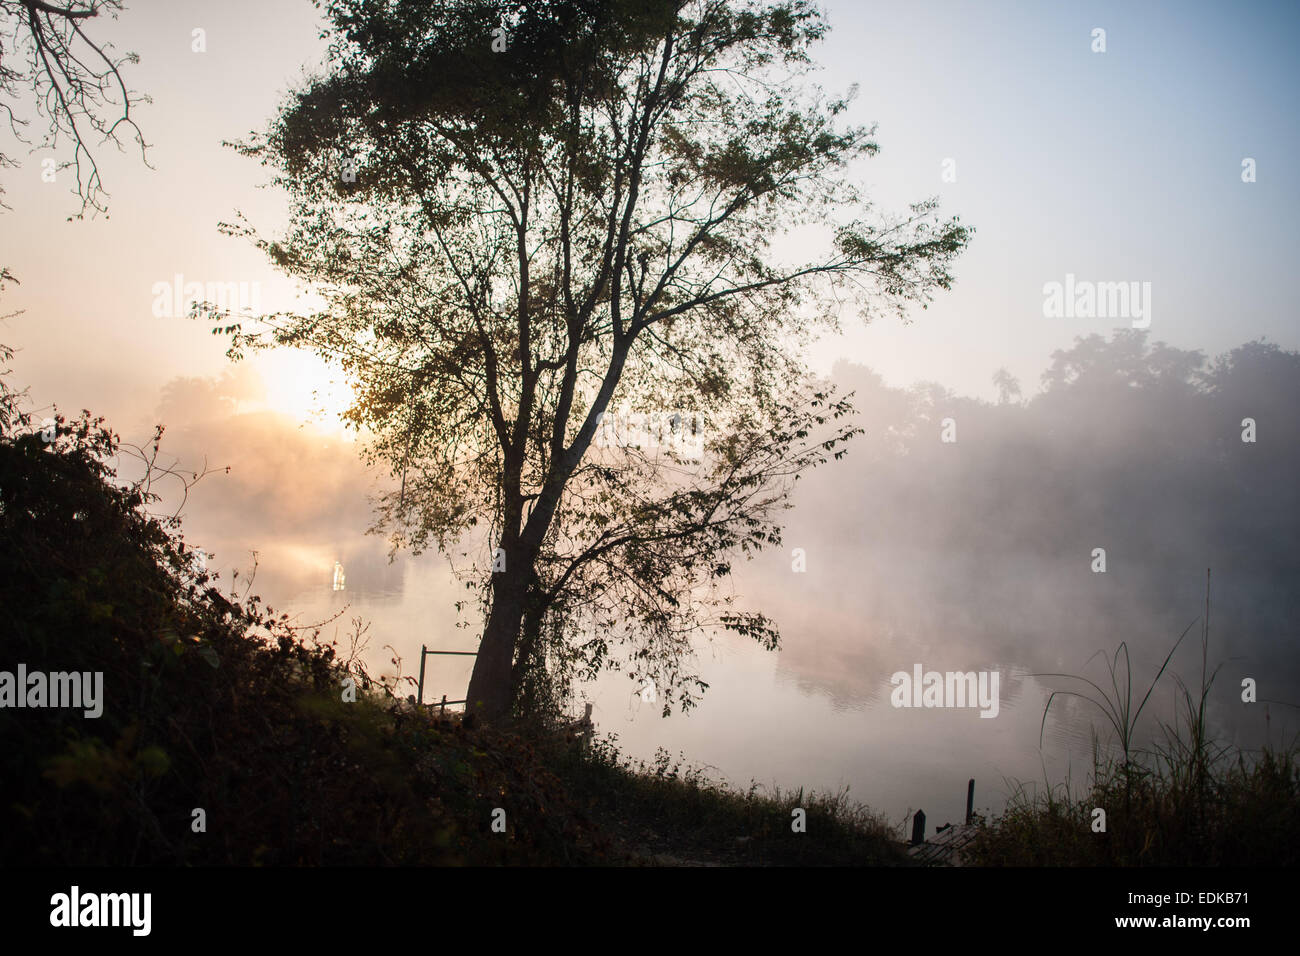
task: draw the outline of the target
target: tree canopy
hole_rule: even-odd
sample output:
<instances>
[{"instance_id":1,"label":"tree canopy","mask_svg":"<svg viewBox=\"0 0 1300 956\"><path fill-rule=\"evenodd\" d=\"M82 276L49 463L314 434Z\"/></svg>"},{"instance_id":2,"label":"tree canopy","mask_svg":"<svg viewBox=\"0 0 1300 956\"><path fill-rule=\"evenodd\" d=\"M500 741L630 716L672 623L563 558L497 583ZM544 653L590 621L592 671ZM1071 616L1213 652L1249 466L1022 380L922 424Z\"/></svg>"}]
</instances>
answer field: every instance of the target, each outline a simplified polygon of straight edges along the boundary
<instances>
[{"instance_id":1,"label":"tree canopy","mask_svg":"<svg viewBox=\"0 0 1300 956\"><path fill-rule=\"evenodd\" d=\"M416 0L332 0L326 4L331 69L292 94L268 130L238 146L273 169L292 201L290 226L279 239L262 238L242 219L226 228L252 237L284 271L310 284L326 302L317 312L270 314L258 328L226 325L235 358L246 348L285 345L310 348L344 368L357 394L348 419L374 436L367 453L393 470L395 488L379 500L379 523L397 546L455 548L473 539L484 551L468 583L480 585L486 621L468 696L471 710L493 718L518 703L529 673L592 672L620 656L638 677L689 704L689 632L724 626L776 646L777 630L762 614L733 610L717 587L735 555L780 543L779 513L797 476L843 450L851 406L811 382L800 351L817 330L836 327L843 306L900 314L951 285L950 265L972 233L926 200L896 218L877 213L849 175L850 163L877 153L873 128L843 125L848 98L830 98L808 80L811 47L828 29L819 11L801 0L765 5L706 0L516 3ZM699 454L683 455L680 441L633 441L623 437L632 414L648 415L680 438L684 419L695 423ZM800 226L799 242L773 240Z\"/></svg>"}]
</instances>

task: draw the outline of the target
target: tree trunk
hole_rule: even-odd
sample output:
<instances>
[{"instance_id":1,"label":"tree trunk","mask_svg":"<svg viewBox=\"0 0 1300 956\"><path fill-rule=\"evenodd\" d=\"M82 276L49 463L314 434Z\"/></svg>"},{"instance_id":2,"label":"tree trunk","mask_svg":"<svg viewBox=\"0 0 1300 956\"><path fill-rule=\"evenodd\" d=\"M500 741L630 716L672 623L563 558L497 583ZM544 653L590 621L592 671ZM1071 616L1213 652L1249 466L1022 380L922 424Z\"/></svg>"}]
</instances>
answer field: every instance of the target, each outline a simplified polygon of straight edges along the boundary
<instances>
[{"instance_id":1,"label":"tree trunk","mask_svg":"<svg viewBox=\"0 0 1300 956\"><path fill-rule=\"evenodd\" d=\"M489 723L508 714L512 703L512 668L516 644L519 639L524 609L527 582L531 569L523 567L516 561L500 573L493 589L492 602L467 691L466 713Z\"/></svg>"},{"instance_id":2,"label":"tree trunk","mask_svg":"<svg viewBox=\"0 0 1300 956\"><path fill-rule=\"evenodd\" d=\"M592 441L599 413L604 411L621 376L630 345L630 339L616 345L608 371L587 418L566 455L560 461L552 461L551 470L520 534L519 530L521 512L519 459L507 454L504 481L506 502L501 545L507 554L506 570L499 573L493 587L493 598L467 694L466 713L488 722L507 716L512 704L514 652L521 635L530 582L534 579L536 557L554 515L566 483Z\"/></svg>"},{"instance_id":3,"label":"tree trunk","mask_svg":"<svg viewBox=\"0 0 1300 956\"><path fill-rule=\"evenodd\" d=\"M530 576L530 582L522 622L522 630L512 674L512 701L517 704L521 702L533 706L537 704L536 700L524 701L521 696L526 688L531 686L534 693L545 679L545 675L529 684L530 671L535 664L534 657L541 642L541 629L547 607L540 594L540 582L535 571Z\"/></svg>"}]
</instances>

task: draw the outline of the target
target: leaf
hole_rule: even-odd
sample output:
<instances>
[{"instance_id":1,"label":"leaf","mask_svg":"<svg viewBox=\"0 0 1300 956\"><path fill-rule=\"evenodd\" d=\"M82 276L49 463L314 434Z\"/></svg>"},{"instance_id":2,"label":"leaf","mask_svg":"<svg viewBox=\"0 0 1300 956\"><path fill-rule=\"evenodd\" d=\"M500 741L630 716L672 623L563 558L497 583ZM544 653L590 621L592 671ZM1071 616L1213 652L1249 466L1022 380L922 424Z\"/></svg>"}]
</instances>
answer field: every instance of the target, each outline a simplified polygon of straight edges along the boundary
<instances>
[{"instance_id":1,"label":"leaf","mask_svg":"<svg viewBox=\"0 0 1300 956\"><path fill-rule=\"evenodd\" d=\"M144 773L150 776L160 776L166 773L170 766L170 759L165 751L157 746L150 746L143 749L136 758L136 763Z\"/></svg>"}]
</instances>

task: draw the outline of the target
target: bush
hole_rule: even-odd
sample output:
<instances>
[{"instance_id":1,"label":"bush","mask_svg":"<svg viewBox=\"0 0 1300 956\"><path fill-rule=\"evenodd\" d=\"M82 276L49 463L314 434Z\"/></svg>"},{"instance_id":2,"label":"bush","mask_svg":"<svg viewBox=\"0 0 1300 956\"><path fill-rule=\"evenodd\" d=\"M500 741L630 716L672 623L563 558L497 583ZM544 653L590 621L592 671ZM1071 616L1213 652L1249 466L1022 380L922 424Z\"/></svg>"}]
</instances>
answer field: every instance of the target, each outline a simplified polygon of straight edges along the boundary
<instances>
[{"instance_id":1,"label":"bush","mask_svg":"<svg viewBox=\"0 0 1300 956\"><path fill-rule=\"evenodd\" d=\"M0 669L54 672L103 672L102 717L86 718L80 709L0 709L4 798L0 811L0 860L7 864L351 864L524 862L601 859L605 846L569 811L560 784L534 760L529 744L505 734L469 730L410 708L312 634L305 639L257 599L223 594L180 535L178 521L150 516L149 476L128 484L117 479L121 440L89 413L39 429L19 407L20 397L0 381L0 612L4 653ZM490 833L494 806L509 808L506 834ZM356 683L356 703L343 702L345 679ZM206 832L194 832L195 808L206 811Z\"/></svg>"}]
</instances>

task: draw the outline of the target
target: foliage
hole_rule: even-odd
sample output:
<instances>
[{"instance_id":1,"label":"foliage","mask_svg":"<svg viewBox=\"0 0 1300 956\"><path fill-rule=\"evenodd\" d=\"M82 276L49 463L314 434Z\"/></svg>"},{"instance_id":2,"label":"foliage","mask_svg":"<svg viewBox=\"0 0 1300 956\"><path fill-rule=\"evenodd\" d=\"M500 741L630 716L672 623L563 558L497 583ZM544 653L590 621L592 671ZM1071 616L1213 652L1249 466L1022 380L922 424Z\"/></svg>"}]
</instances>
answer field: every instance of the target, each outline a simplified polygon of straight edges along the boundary
<instances>
[{"instance_id":1,"label":"foliage","mask_svg":"<svg viewBox=\"0 0 1300 956\"><path fill-rule=\"evenodd\" d=\"M327 303L315 314L270 314L256 330L228 323L232 356L274 344L311 349L342 366L358 396L349 420L375 437L367 453L393 470L395 489L380 499L378 525L399 546L478 555L466 584L480 595L486 623L468 696L491 717L515 705L563 699L569 675L601 669L619 658L637 679L655 679L667 708L694 702L687 635L702 629L738 630L774 647L778 632L762 614L732 609L719 585L735 557L780 543L778 518L796 477L844 450L849 405L810 384L799 351L818 328L835 327L842 304L898 312L951 285L950 264L970 240L970 230L921 202L900 218L879 217L845 174L850 164L877 152L870 128L839 128L847 102L798 83L810 70L809 49L827 29L819 13L802 0L759 6L709 0L558 0L500 5L471 0L329 0L332 68L291 95L269 130L238 147L267 165L292 199L290 227L280 240L263 239L241 221L225 228L253 239L284 272L310 284ZM592 443L605 417L629 413L698 412L706 426L701 459L621 443L602 449ZM774 236L801 224L825 228L829 241L804 261L786 262L772 250ZM507 51L493 51L491 36L500 27L510 35ZM548 675L523 673L555 660ZM488 570L499 547L505 569Z\"/></svg>"},{"instance_id":2,"label":"foliage","mask_svg":"<svg viewBox=\"0 0 1300 956\"><path fill-rule=\"evenodd\" d=\"M1188 785L1188 763L1165 763L1144 774L1126 773L1119 761L1098 760L1086 791L1073 795L1065 785L1035 791L1018 785L1005 812L991 820L981 820L981 830L963 854L975 866L1295 866L1300 860L1296 850L1300 828L1300 754L1294 749L1265 749L1257 755L1236 754L1236 759L1220 762L1201 789ZM1092 832L1092 810L1106 808L1106 833Z\"/></svg>"},{"instance_id":3,"label":"foliage","mask_svg":"<svg viewBox=\"0 0 1300 956\"><path fill-rule=\"evenodd\" d=\"M98 418L57 419L50 442L0 377L0 612L10 666L22 661L30 671L101 671L104 681L102 717L88 720L79 710L0 709L6 801L0 812L0 858L9 863L74 865L567 864L655 862L629 813L663 829L679 849L720 862L892 862L889 838L866 811L836 797L736 794L665 763L633 769L605 742L584 753L554 721L508 733L416 711L312 634L305 637L253 597L222 593L182 539L177 518L150 516L149 476L125 483L116 474L123 444ZM784 835L794 803L807 808L811 838L804 843ZM505 834L489 829L495 807L508 810ZM342 680L350 677L359 685L355 703L342 700ZM206 833L192 831L194 808L206 811Z\"/></svg>"},{"instance_id":4,"label":"foliage","mask_svg":"<svg viewBox=\"0 0 1300 956\"><path fill-rule=\"evenodd\" d=\"M1068 783L1036 792L1018 784L1006 811L992 821L981 819L979 833L964 855L976 865L1150 865L1239 866L1294 865L1300 861L1300 750L1267 748L1249 755L1215 742L1206 724L1206 704L1216 672L1203 671L1197 696L1179 679L1183 716L1173 724L1161 723L1163 740L1146 749L1135 746L1135 727L1152 690L1187 631L1183 631L1135 711L1131 706L1132 675L1125 649L1123 680L1116 671L1120 650L1108 661L1114 697L1085 677L1075 678L1090 685L1101 700L1082 694L1102 711L1120 748L1118 757L1107 754L1094 734L1093 772L1085 792L1072 796ZM1092 830L1095 808L1105 810L1105 832ZM1208 642L1208 622L1203 629L1203 661Z\"/></svg>"},{"instance_id":5,"label":"foliage","mask_svg":"<svg viewBox=\"0 0 1300 956\"><path fill-rule=\"evenodd\" d=\"M0 811L0 860L33 864L362 864L600 860L603 845L589 824L568 811L564 791L520 738L477 733L412 712L354 662L346 666L312 634L305 639L255 597L222 592L170 520L151 517L147 479L124 483L115 475L121 440L87 412L71 422L58 415L51 442L20 407L21 398L0 381L0 617L9 669L22 662L30 671L103 673L102 717L86 718L79 709L0 709L5 799ZM489 832L490 809L503 804L511 808L511 827L504 837ZM345 677L358 682L356 703L343 702L341 688ZM206 810L206 833L191 830L194 808Z\"/></svg>"}]
</instances>

